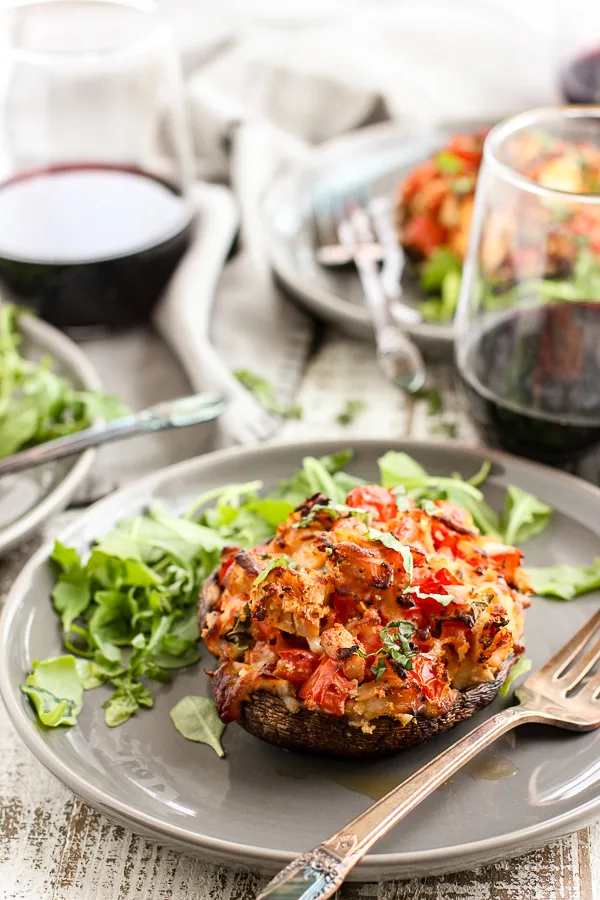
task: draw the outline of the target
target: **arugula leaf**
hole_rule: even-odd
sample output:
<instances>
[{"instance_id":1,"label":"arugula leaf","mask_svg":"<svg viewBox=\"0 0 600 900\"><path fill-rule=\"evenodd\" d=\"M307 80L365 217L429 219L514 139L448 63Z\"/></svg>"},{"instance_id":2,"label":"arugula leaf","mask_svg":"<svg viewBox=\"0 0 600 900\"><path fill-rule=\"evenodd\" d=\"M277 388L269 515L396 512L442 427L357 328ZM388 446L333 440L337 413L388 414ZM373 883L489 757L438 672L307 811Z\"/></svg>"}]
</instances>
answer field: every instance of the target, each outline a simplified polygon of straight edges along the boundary
<instances>
[{"instance_id":1,"label":"arugula leaf","mask_svg":"<svg viewBox=\"0 0 600 900\"><path fill-rule=\"evenodd\" d=\"M21 691L28 696L34 707L39 720L44 726L53 727L60 725L75 725L83 704L83 689L73 656L66 655L41 661L34 660L32 672L20 687Z\"/></svg>"},{"instance_id":2,"label":"arugula leaf","mask_svg":"<svg viewBox=\"0 0 600 900\"><path fill-rule=\"evenodd\" d=\"M91 660L80 658L75 658L75 665L83 690L85 691L94 689L106 683L110 676L106 668Z\"/></svg>"},{"instance_id":3,"label":"arugula leaf","mask_svg":"<svg viewBox=\"0 0 600 900\"><path fill-rule=\"evenodd\" d=\"M478 472L476 473L468 479L467 479L470 484L477 487L486 481L492 469L492 464L489 460L485 460L482 464Z\"/></svg>"},{"instance_id":4,"label":"arugula leaf","mask_svg":"<svg viewBox=\"0 0 600 900\"><path fill-rule=\"evenodd\" d=\"M116 727L124 723L141 707L151 708L154 704L154 699L151 693L140 683L134 683L124 682L103 705L105 712L105 723L110 727Z\"/></svg>"},{"instance_id":5,"label":"arugula leaf","mask_svg":"<svg viewBox=\"0 0 600 900\"><path fill-rule=\"evenodd\" d=\"M288 557L284 556L278 556L280 557L271 558L265 567L260 572L253 582L253 586L257 586L262 583L273 569L277 567L282 567L289 568L292 564ZM293 567L295 567L294 563Z\"/></svg>"},{"instance_id":6,"label":"arugula leaf","mask_svg":"<svg viewBox=\"0 0 600 900\"><path fill-rule=\"evenodd\" d=\"M568 564L561 564L549 567L535 567L529 568L525 571L529 577L534 593L540 596L552 597L563 600L569 600L581 595L600 588L600 557L595 557L592 566L579 566Z\"/></svg>"},{"instance_id":7,"label":"arugula leaf","mask_svg":"<svg viewBox=\"0 0 600 900\"><path fill-rule=\"evenodd\" d=\"M415 460L406 453L394 451L388 451L385 455L378 460L381 478L381 482L384 487L393 488L399 485L403 485L407 481L415 479L426 479L428 476L424 468Z\"/></svg>"},{"instance_id":8,"label":"arugula leaf","mask_svg":"<svg viewBox=\"0 0 600 900\"><path fill-rule=\"evenodd\" d=\"M358 415L364 411L367 405L361 399L349 399L342 410L336 415L336 422L343 426L348 426L352 424Z\"/></svg>"},{"instance_id":9,"label":"arugula leaf","mask_svg":"<svg viewBox=\"0 0 600 900\"><path fill-rule=\"evenodd\" d=\"M410 548L406 545L401 543L397 537L391 533L387 532L382 532L374 528L368 528L365 536L370 540L380 542L386 547L399 553L402 557L404 567L409 579L409 584L412 579L413 571L413 558Z\"/></svg>"},{"instance_id":10,"label":"arugula leaf","mask_svg":"<svg viewBox=\"0 0 600 900\"><path fill-rule=\"evenodd\" d=\"M221 759L225 754L221 744L221 738L226 726L219 718L214 701L206 697L194 696L186 696L171 709L170 716L177 731L189 740L208 744Z\"/></svg>"},{"instance_id":11,"label":"arugula leaf","mask_svg":"<svg viewBox=\"0 0 600 900\"><path fill-rule=\"evenodd\" d=\"M50 558L63 568L51 595L55 610L60 614L63 633L68 634L74 621L88 608L91 598L89 581L86 573L75 550L66 547L57 540Z\"/></svg>"},{"instance_id":12,"label":"arugula leaf","mask_svg":"<svg viewBox=\"0 0 600 900\"><path fill-rule=\"evenodd\" d=\"M546 528L552 513L552 508L532 495L515 486L508 486L507 491L502 526L505 541L511 545L524 542L538 534Z\"/></svg>"},{"instance_id":13,"label":"arugula leaf","mask_svg":"<svg viewBox=\"0 0 600 900\"><path fill-rule=\"evenodd\" d=\"M233 374L244 387L254 396L257 401L264 409L273 414L287 419L291 418L298 419L302 418L302 408L298 405L284 406L278 401L276 392L274 387L271 383L261 376L247 369L237 369Z\"/></svg>"},{"instance_id":14,"label":"arugula leaf","mask_svg":"<svg viewBox=\"0 0 600 900\"><path fill-rule=\"evenodd\" d=\"M520 656L511 669L504 683L500 689L499 695L503 697L507 696L511 687L516 679L532 669L532 661L524 656Z\"/></svg>"}]
</instances>

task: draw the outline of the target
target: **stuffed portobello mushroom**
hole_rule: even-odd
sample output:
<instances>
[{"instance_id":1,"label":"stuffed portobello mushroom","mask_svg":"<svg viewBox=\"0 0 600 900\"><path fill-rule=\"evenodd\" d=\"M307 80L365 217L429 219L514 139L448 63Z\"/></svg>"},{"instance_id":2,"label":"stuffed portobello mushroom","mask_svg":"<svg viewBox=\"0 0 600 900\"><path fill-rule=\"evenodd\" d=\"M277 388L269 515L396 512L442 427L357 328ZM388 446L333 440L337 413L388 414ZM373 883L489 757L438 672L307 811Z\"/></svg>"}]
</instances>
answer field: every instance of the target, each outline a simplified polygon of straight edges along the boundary
<instances>
[{"instance_id":1,"label":"stuffed portobello mushroom","mask_svg":"<svg viewBox=\"0 0 600 900\"><path fill-rule=\"evenodd\" d=\"M467 510L445 501L425 501L422 508L376 484L353 488L342 506L317 493L288 516L271 540L251 550L225 549L220 566L205 583L200 602L200 621L205 644L220 663L212 675L217 711L224 722L238 721L251 734L284 748L339 757L377 756L413 746L467 718L493 700L523 647L524 609L528 604L529 583L520 565L522 552L478 533Z\"/></svg>"}]
</instances>

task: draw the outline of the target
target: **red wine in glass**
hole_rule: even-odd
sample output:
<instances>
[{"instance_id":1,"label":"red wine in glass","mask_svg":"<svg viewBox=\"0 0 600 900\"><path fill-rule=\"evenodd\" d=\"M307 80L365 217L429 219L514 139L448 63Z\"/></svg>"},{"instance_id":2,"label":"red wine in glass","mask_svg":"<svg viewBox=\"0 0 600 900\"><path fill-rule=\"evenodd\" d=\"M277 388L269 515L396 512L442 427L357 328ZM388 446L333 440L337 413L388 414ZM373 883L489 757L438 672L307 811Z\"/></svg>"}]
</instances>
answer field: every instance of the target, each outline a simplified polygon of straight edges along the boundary
<instances>
[{"instance_id":1,"label":"red wine in glass","mask_svg":"<svg viewBox=\"0 0 600 900\"><path fill-rule=\"evenodd\" d=\"M562 75L562 89L566 102L576 104L600 104L600 48L596 48L578 56L567 66Z\"/></svg>"},{"instance_id":2,"label":"red wine in glass","mask_svg":"<svg viewBox=\"0 0 600 900\"><path fill-rule=\"evenodd\" d=\"M600 441L600 303L570 301L528 309L515 309L502 314L468 337L459 366L460 373L473 420L485 441L513 453L560 466L569 466Z\"/></svg>"},{"instance_id":3,"label":"red wine in glass","mask_svg":"<svg viewBox=\"0 0 600 900\"><path fill-rule=\"evenodd\" d=\"M190 242L192 225L189 207L182 195L167 182L136 168L87 164L53 166L18 175L0 185L0 288L8 298L35 309L42 317L61 328L82 333L99 327L120 328L146 321Z\"/></svg>"}]
</instances>

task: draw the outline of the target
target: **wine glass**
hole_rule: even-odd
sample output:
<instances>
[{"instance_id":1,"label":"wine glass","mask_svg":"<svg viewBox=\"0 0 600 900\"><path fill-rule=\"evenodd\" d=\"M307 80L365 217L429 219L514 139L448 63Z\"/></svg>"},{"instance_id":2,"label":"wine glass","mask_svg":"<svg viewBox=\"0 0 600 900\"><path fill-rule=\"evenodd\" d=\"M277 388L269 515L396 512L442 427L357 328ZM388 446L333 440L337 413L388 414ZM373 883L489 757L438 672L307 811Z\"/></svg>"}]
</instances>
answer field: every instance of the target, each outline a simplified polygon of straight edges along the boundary
<instances>
[{"instance_id":1,"label":"wine glass","mask_svg":"<svg viewBox=\"0 0 600 900\"><path fill-rule=\"evenodd\" d=\"M600 440L600 110L587 107L566 107L523 113L496 126L486 138L483 163L478 182L470 243L465 265L456 322L456 360L473 421L485 441L521 455L559 465L569 465Z\"/></svg>"},{"instance_id":2,"label":"wine glass","mask_svg":"<svg viewBox=\"0 0 600 900\"><path fill-rule=\"evenodd\" d=\"M193 160L185 123L181 73L170 29L153 4L139 0L7 0L0 14L0 286L3 296L33 308L52 323L81 335L98 328L129 326L147 319L190 241L192 229L191 181Z\"/></svg>"}]
</instances>

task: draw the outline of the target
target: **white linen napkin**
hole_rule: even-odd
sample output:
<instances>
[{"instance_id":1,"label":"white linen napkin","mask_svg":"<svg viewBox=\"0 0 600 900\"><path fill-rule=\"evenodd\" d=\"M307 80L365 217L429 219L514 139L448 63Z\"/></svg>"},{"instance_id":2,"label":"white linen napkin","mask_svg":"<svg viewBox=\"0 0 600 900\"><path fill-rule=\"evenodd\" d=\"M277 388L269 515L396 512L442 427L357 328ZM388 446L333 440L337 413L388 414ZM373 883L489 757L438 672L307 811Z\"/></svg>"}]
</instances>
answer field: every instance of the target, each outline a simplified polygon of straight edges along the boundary
<instances>
[{"instance_id":1,"label":"white linen napkin","mask_svg":"<svg viewBox=\"0 0 600 900\"><path fill-rule=\"evenodd\" d=\"M184 51L189 109L199 176L230 181L241 218L241 252L225 265L220 279L217 270L224 264L231 233L217 245L225 194L204 195L197 238L168 290L156 318L157 327L181 358L193 386L223 389L233 400L231 413L224 420L223 441L249 441L257 438L247 427L254 403L231 373L245 367L270 380L278 389L283 402L290 401L303 372L316 325L287 299L273 283L262 244L259 201L265 187L281 164L310 152L310 147L364 123L392 116L430 122L446 118L491 116L555 100L552 15L535 0L531 9L516 0L474 0L362 3L357 0L324 0L290 16L279 3L252 18L251 6L224 0L217 6L204 0L168 0Z\"/></svg>"},{"instance_id":2,"label":"white linen napkin","mask_svg":"<svg viewBox=\"0 0 600 900\"><path fill-rule=\"evenodd\" d=\"M194 242L176 273L155 315L155 326L178 355L195 389L220 389L228 395L232 406L221 422L221 443L238 442L248 443L266 438L265 430L254 428L261 413L254 400L232 374L239 369L248 369L272 382L283 404L292 402L308 357L316 324L284 295L273 280L263 245L260 206L261 195L279 167L311 153L311 142L332 136L375 117L381 117L379 98L374 94L342 85L330 79L296 74L278 66L234 54L207 64L189 82L190 108L200 172L209 157L212 176L227 174L240 216L240 252L222 268L232 242L233 200L225 201L226 189L197 182L198 225Z\"/></svg>"}]
</instances>

